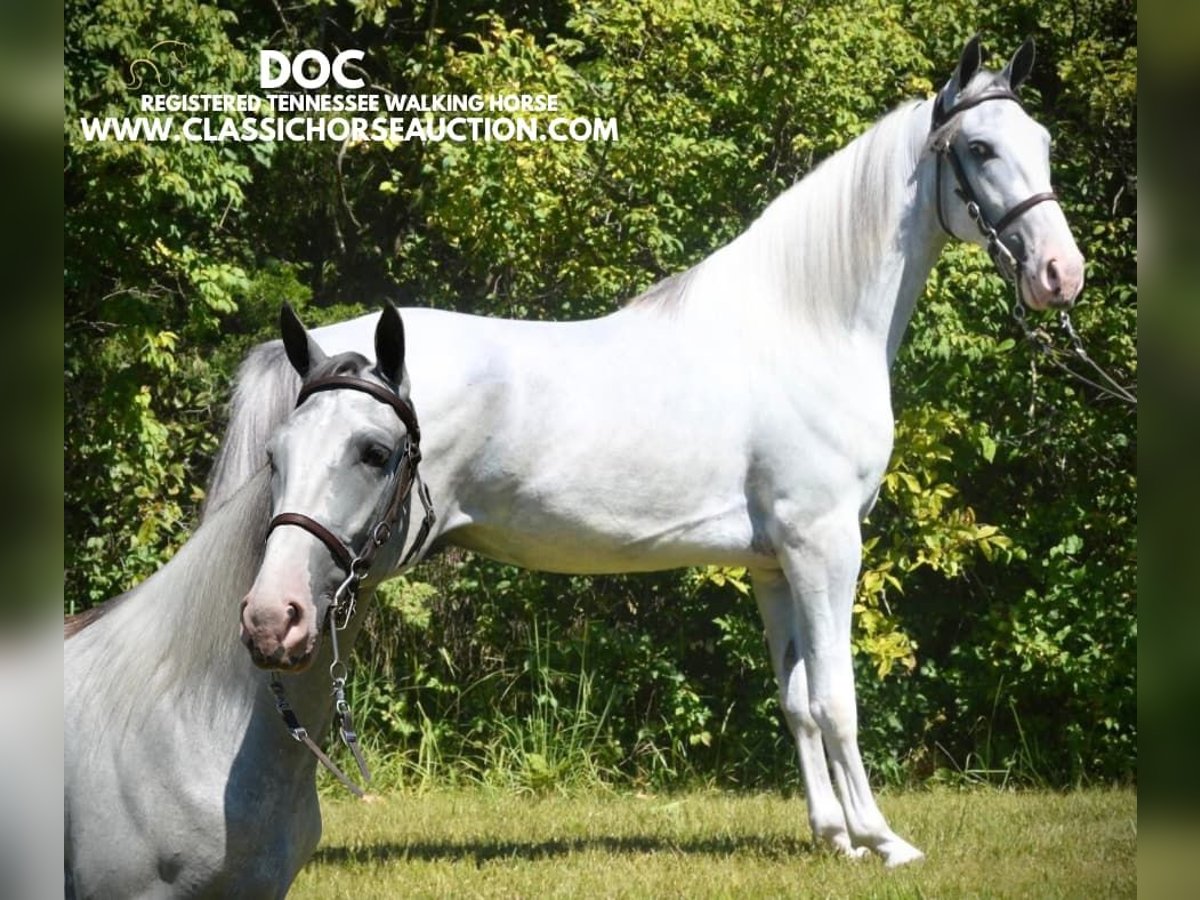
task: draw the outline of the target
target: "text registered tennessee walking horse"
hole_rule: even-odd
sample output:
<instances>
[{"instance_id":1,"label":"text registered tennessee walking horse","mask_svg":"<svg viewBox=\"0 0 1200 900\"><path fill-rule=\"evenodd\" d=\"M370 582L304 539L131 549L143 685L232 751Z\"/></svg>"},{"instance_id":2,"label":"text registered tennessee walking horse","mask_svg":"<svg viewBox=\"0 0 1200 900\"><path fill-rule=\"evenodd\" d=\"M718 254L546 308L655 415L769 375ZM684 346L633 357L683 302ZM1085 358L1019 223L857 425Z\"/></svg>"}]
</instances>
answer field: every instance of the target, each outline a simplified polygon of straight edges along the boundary
<instances>
[{"instance_id":1,"label":"text registered tennessee walking horse","mask_svg":"<svg viewBox=\"0 0 1200 900\"><path fill-rule=\"evenodd\" d=\"M334 691L343 738L357 749L340 689L345 676L336 639L347 649L360 625L353 602L359 581L367 588L417 550L429 523L411 521L412 496L420 493L418 431L403 370L404 342L400 317L389 307L376 328L377 366L354 352L327 359L287 309L284 314L286 344L304 379L297 410L274 434L272 472L262 470L204 522L169 563L132 592L68 623L64 654L65 880L68 897L191 896L282 897L320 838L320 817L314 774L318 757L356 789L316 746L330 722ZM307 614L329 620L329 640L319 647L317 630L301 645L255 645L259 658L298 672L284 679L259 672L236 639L238 602L248 623L259 622L259 600L295 602L294 626Z\"/></svg>"},{"instance_id":2,"label":"text registered tennessee walking horse","mask_svg":"<svg viewBox=\"0 0 1200 900\"><path fill-rule=\"evenodd\" d=\"M888 827L873 798L859 751L850 640L852 600L861 554L860 523L876 496L893 444L889 370L927 276L948 236L983 244L1025 304L1035 309L1070 306L1083 286L1083 261L1050 186L1048 133L1025 113L1015 92L1032 67L1033 44L1024 44L1001 73L984 71L977 38L967 43L954 75L934 100L911 101L892 112L772 203L745 233L685 273L668 278L612 316L572 324L505 321L424 309L407 310L415 400L428 417L426 477L441 515L433 541L468 548L506 562L558 572L607 573L711 564L750 567L786 719L800 751L812 831L836 850L857 855L872 849L894 866L922 855ZM294 394L294 379L277 344L257 348L244 364L209 497L212 509L261 465L266 436ZM272 613L275 631L248 621L260 654L310 639L317 619L305 605L291 619L281 599ZM370 341L369 320L359 318L314 332L332 350L360 349Z\"/></svg>"}]
</instances>

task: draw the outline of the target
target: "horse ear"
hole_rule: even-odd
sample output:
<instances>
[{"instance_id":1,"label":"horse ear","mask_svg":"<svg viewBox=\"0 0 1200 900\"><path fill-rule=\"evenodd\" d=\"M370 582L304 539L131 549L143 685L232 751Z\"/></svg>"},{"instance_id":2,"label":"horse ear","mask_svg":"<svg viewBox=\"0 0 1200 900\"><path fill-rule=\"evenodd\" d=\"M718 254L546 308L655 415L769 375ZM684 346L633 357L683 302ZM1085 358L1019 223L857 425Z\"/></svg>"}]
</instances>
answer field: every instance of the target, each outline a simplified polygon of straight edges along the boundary
<instances>
[{"instance_id":1,"label":"horse ear","mask_svg":"<svg viewBox=\"0 0 1200 900\"><path fill-rule=\"evenodd\" d=\"M280 312L280 328L287 357L294 368L302 377L306 377L311 370L326 359L326 355L309 334L291 306L284 302Z\"/></svg>"},{"instance_id":2,"label":"horse ear","mask_svg":"<svg viewBox=\"0 0 1200 900\"><path fill-rule=\"evenodd\" d=\"M404 379L405 341L404 328L400 314L394 305L389 302L385 304L375 332L375 346L377 365L380 374L390 383L399 386Z\"/></svg>"},{"instance_id":3,"label":"horse ear","mask_svg":"<svg viewBox=\"0 0 1200 900\"><path fill-rule=\"evenodd\" d=\"M1011 89L1015 92L1031 73L1035 57L1035 50L1034 39L1030 35L1016 52L1001 74L1009 83Z\"/></svg>"},{"instance_id":4,"label":"horse ear","mask_svg":"<svg viewBox=\"0 0 1200 900\"><path fill-rule=\"evenodd\" d=\"M982 52L980 44L980 37L977 33L965 45L954 73L935 99L936 106L933 124L935 128L945 123L950 113L956 105L956 101L978 71L982 63Z\"/></svg>"},{"instance_id":5,"label":"horse ear","mask_svg":"<svg viewBox=\"0 0 1200 900\"><path fill-rule=\"evenodd\" d=\"M978 71L982 63L981 39L979 34L975 34L964 46L954 77L956 83L957 93L965 89Z\"/></svg>"}]
</instances>

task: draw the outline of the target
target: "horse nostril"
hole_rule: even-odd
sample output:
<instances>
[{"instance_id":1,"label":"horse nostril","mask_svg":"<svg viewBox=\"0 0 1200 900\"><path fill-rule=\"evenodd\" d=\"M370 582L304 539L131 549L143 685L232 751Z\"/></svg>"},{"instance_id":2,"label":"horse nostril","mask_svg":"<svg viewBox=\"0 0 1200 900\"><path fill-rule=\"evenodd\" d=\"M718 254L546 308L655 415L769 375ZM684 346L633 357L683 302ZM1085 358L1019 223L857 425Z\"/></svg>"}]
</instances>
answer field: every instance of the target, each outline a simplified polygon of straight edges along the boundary
<instances>
[{"instance_id":1,"label":"horse nostril","mask_svg":"<svg viewBox=\"0 0 1200 900\"><path fill-rule=\"evenodd\" d=\"M1048 285L1056 294L1061 293L1061 280L1056 259L1051 259L1046 266L1046 273Z\"/></svg>"},{"instance_id":2,"label":"horse nostril","mask_svg":"<svg viewBox=\"0 0 1200 900\"><path fill-rule=\"evenodd\" d=\"M302 616L302 612L299 606L296 602L289 602L287 609L288 624L293 625L301 620Z\"/></svg>"}]
</instances>

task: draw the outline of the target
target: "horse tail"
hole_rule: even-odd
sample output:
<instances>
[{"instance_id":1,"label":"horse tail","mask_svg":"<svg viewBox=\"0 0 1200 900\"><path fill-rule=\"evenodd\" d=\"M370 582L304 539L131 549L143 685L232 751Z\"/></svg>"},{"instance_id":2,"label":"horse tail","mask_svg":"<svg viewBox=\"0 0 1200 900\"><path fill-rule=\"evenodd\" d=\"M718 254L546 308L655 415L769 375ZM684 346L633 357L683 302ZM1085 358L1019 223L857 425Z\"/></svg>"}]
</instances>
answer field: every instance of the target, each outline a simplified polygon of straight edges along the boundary
<instances>
[{"instance_id":1,"label":"horse tail","mask_svg":"<svg viewBox=\"0 0 1200 900\"><path fill-rule=\"evenodd\" d=\"M201 513L201 521L205 520L243 486L266 462L265 445L272 432L291 412L301 384L301 379L287 361L281 340L275 340L253 347L239 368L229 409L229 421L211 472Z\"/></svg>"}]
</instances>

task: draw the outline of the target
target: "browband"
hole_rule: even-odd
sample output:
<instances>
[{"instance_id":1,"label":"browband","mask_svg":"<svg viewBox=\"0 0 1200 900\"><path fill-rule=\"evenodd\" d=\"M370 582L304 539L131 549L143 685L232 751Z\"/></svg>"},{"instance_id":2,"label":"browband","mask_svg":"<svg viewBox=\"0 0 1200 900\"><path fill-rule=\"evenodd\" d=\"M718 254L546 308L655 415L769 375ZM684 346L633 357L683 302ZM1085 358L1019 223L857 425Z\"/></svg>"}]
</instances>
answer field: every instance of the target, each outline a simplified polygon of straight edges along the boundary
<instances>
[{"instance_id":1,"label":"browband","mask_svg":"<svg viewBox=\"0 0 1200 900\"><path fill-rule=\"evenodd\" d=\"M943 110L942 93L938 95L933 106L931 121L931 131L935 131L944 125L957 115L984 102L995 100L1009 100L1021 104L1020 98L1013 92L1009 90L989 90L965 99L947 109Z\"/></svg>"},{"instance_id":2,"label":"browband","mask_svg":"<svg viewBox=\"0 0 1200 900\"><path fill-rule=\"evenodd\" d=\"M374 398L392 407L406 427L412 442L420 444L420 430L414 410L409 403L385 387L377 383L353 376L337 375L329 375L306 382L301 388L295 405L298 407L312 394L328 390L349 389L368 394Z\"/></svg>"}]
</instances>

